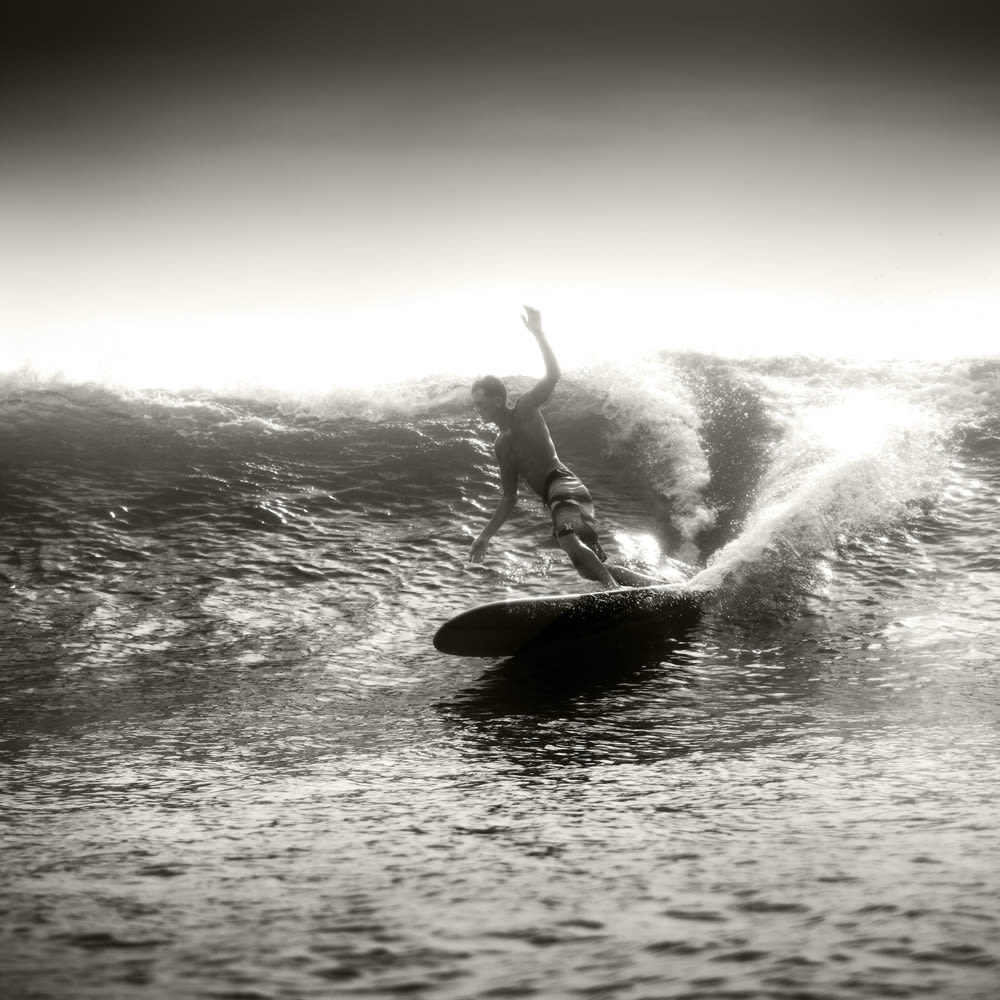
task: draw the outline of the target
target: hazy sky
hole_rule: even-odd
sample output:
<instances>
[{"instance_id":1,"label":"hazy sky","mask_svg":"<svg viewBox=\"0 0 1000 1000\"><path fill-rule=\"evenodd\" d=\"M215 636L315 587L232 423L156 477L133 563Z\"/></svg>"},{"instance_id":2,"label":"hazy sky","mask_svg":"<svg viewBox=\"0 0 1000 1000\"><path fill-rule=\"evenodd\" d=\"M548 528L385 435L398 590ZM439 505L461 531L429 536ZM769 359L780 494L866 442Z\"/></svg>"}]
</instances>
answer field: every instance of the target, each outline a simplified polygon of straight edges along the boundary
<instances>
[{"instance_id":1,"label":"hazy sky","mask_svg":"<svg viewBox=\"0 0 1000 1000\"><path fill-rule=\"evenodd\" d=\"M662 2L391 2L263 3L174 0L162 3L36 5L0 42L0 108L4 123L0 196L0 320L9 333L145 317L317 314L480 288L642 287L654 294L723 289L878 304L996 295L1000 243L1000 19L987 6L958 3Z\"/></svg>"}]
</instances>

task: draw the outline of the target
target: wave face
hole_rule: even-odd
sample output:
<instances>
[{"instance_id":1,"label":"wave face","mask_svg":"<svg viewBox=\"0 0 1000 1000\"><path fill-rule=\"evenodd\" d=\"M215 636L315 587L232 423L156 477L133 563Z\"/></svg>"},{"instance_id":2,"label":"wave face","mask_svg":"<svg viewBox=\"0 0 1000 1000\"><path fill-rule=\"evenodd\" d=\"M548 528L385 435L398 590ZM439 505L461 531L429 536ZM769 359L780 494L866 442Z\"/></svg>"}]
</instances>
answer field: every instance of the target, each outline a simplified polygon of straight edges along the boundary
<instances>
[{"instance_id":1,"label":"wave face","mask_svg":"<svg viewBox=\"0 0 1000 1000\"><path fill-rule=\"evenodd\" d=\"M993 996L996 984L998 640L1000 613L1000 365L997 361L863 365L802 358L743 359L661 352L636 365L605 362L566 373L546 411L562 459L589 484L612 558L711 591L706 614L692 634L572 658L499 663L437 655L430 642L436 626L461 609L508 596L586 590L552 539L542 506L527 492L480 565L465 557L500 495L490 431L470 411L467 378L428 376L397 384L328 391L160 392L9 374L0 388L0 747L4 785L0 883L17 946L0 963L18 996L102 996L139 981L162 994L327 996L332 979L353 995L704 995L874 996L919 994L931 980L950 995Z\"/></svg>"},{"instance_id":2,"label":"wave face","mask_svg":"<svg viewBox=\"0 0 1000 1000\"><path fill-rule=\"evenodd\" d=\"M879 369L811 361L728 362L714 357L664 355L637 372L607 365L564 380L546 413L563 458L591 478L611 469L658 501L657 512L684 543L708 533L717 541L771 506L808 480L858 484L860 466L894 455L893 498L922 500L921 483L940 472L934 461L953 435L975 430L992 412L996 373L990 364L917 365ZM469 415L466 384L453 379L436 379L301 398L258 391L254 398L194 393L124 392L97 385L40 384L8 376L2 403L4 461L11 467L71 467L97 483L108 469L147 470L211 464L222 469L250 461L314 463L317 478L349 474L349 488L363 494L380 482L385 459L407 465L418 475L430 462L443 482L468 482L470 452L460 445L489 440ZM841 512L847 520L893 513L859 497ZM344 456L362 448L372 464L357 468ZM441 496L426 495L429 510L450 495L444 487ZM469 483L467 489L485 488L488 478ZM238 501L242 490L238 479L230 484ZM530 383L513 378L513 392ZM721 516L726 529L712 533ZM400 446L410 436L411 452Z\"/></svg>"},{"instance_id":3,"label":"wave face","mask_svg":"<svg viewBox=\"0 0 1000 1000\"><path fill-rule=\"evenodd\" d=\"M868 366L807 359L727 360L715 356L662 354L637 367L606 363L565 377L546 413L561 456L590 486L618 556L654 568L679 567L713 588L791 555L805 565L872 532L900 528L941 499L964 457L988 447L997 403L997 365L985 361ZM464 380L444 377L303 396L256 389L252 395L126 391L93 383L78 385L7 375L0 407L0 455L4 468L12 547L35 546L44 565L61 566L70 580L79 570L78 547L123 551L161 539L194 526L208 549L251 531L299 537L304 547L293 561L325 571L314 550L328 534L353 523L362 535L380 519L400 518L439 547L441 584L460 571L465 541L498 495L488 430L472 417ZM494 547L516 557L527 580L544 569L533 554L545 541L537 506L522 487L521 512ZM400 557L387 536L383 558L398 566ZM363 571L339 553L341 572ZM531 382L510 379L515 394Z\"/></svg>"}]
</instances>

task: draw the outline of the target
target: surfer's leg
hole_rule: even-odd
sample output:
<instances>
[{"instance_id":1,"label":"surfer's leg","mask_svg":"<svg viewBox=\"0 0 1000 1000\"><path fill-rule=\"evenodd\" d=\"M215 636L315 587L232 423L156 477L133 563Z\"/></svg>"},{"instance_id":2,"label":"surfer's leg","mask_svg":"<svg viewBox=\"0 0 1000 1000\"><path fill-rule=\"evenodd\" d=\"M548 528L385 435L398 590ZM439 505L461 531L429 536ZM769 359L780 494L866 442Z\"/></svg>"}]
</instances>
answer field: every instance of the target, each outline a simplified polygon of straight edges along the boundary
<instances>
[{"instance_id":1,"label":"surfer's leg","mask_svg":"<svg viewBox=\"0 0 1000 1000\"><path fill-rule=\"evenodd\" d=\"M617 585L629 587L646 587L664 582L653 577L619 566L608 563L608 558L600 542L592 500L584 503L577 503L576 508L578 520L572 520L573 529L585 548L593 551Z\"/></svg>"},{"instance_id":2,"label":"surfer's leg","mask_svg":"<svg viewBox=\"0 0 1000 1000\"><path fill-rule=\"evenodd\" d=\"M585 488L580 483L574 495L568 495L564 489L565 484L559 483L559 489L564 491L550 503L553 522L553 533L560 545L567 554L580 575L610 588L618 586L617 581L605 565L606 556L600 544L594 525L592 504Z\"/></svg>"},{"instance_id":3,"label":"surfer's leg","mask_svg":"<svg viewBox=\"0 0 1000 1000\"><path fill-rule=\"evenodd\" d=\"M558 537L559 544L567 554L579 574L585 578L609 586L617 586L616 579L594 551L585 545L574 531L566 531Z\"/></svg>"},{"instance_id":4,"label":"surfer's leg","mask_svg":"<svg viewBox=\"0 0 1000 1000\"><path fill-rule=\"evenodd\" d=\"M622 567L609 563L604 566L618 584L629 587L642 587L664 584L664 580L656 578Z\"/></svg>"}]
</instances>

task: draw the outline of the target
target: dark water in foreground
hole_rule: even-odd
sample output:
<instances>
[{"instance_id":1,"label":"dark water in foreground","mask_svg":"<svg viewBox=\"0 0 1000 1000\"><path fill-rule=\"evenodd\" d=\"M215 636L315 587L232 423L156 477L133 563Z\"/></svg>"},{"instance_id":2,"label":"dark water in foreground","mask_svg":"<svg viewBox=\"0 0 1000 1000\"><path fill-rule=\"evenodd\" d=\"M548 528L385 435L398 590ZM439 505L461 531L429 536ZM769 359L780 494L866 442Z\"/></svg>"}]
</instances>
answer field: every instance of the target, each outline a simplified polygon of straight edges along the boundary
<instances>
[{"instance_id":1,"label":"dark water in foreground","mask_svg":"<svg viewBox=\"0 0 1000 1000\"><path fill-rule=\"evenodd\" d=\"M115 393L105 388L8 383L0 407L0 765L2 772L0 983L5 997L476 997L723 998L995 997L1000 991L1000 680L1000 430L996 363L862 367L803 361L738 362L669 356L641 376L607 368L566 379L548 413L563 456L590 483L617 557L717 587L717 597L697 629L596 657L499 662L441 656L429 644L435 626L459 609L507 595L580 589L549 544L542 512L527 496L480 568L464 563L465 552L497 496L488 433L469 417L462 388L432 380L397 391L311 401Z\"/></svg>"}]
</instances>

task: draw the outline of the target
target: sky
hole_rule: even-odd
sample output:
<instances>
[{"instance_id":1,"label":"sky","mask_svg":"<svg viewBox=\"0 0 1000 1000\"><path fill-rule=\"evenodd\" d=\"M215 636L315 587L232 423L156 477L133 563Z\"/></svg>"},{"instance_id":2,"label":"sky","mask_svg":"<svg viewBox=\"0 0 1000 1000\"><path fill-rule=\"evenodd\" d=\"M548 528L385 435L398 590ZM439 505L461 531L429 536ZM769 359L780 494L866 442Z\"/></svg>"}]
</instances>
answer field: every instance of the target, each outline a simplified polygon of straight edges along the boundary
<instances>
[{"instance_id":1,"label":"sky","mask_svg":"<svg viewBox=\"0 0 1000 1000\"><path fill-rule=\"evenodd\" d=\"M661 346L712 344L723 350L873 351L888 354L995 351L1000 253L1000 17L986 5L957 2L722 2L481 2L470 0L111 3L23 5L0 44L0 109L4 122L0 193L0 368L27 358L41 366L120 353L152 370L195 350L222 363L243 353L268 366L323 345L325 362L396 374L421 363L442 368L455 356L474 369L490 352L512 366L523 360L496 347L517 338L520 302L536 304L579 360L626 336Z\"/></svg>"}]
</instances>

